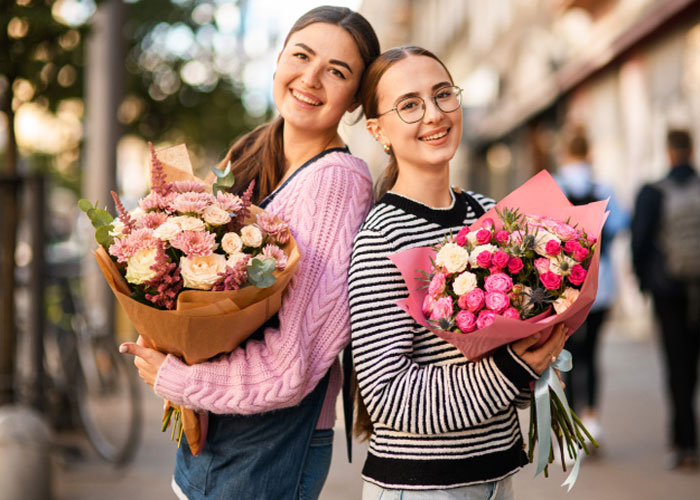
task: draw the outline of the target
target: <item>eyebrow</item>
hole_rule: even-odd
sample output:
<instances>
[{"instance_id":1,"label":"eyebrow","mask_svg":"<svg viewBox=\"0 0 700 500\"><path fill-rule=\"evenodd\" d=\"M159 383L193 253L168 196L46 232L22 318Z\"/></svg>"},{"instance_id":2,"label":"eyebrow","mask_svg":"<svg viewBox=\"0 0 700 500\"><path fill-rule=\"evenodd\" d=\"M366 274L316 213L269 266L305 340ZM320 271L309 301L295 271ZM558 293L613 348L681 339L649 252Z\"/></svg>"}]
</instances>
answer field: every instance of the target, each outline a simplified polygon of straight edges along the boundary
<instances>
[{"instance_id":1,"label":"eyebrow","mask_svg":"<svg viewBox=\"0 0 700 500\"><path fill-rule=\"evenodd\" d=\"M341 66L345 68L352 74L353 72L349 64L341 60L335 59L331 59L328 61L332 64ZM301 42L299 42L294 45L301 47L312 55L316 55L315 51L307 45Z\"/></svg>"},{"instance_id":2,"label":"eyebrow","mask_svg":"<svg viewBox=\"0 0 700 500\"><path fill-rule=\"evenodd\" d=\"M395 101L396 104L401 100L406 98L415 97L419 97L421 93L417 92L409 92L398 97ZM444 81L431 86L433 87L431 89L433 92L439 89L448 86L453 86L454 84L452 82Z\"/></svg>"}]
</instances>

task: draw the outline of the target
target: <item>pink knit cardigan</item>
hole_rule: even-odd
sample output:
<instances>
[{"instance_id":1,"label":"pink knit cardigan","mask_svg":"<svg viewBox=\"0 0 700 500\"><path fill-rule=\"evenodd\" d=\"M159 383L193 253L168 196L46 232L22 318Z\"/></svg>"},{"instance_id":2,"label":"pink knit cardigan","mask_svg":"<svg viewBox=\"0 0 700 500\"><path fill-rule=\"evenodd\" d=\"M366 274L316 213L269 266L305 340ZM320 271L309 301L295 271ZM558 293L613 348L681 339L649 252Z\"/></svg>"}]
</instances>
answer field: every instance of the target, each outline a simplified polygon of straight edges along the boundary
<instances>
[{"instance_id":1,"label":"pink knit cardigan","mask_svg":"<svg viewBox=\"0 0 700 500\"><path fill-rule=\"evenodd\" d=\"M282 188L266 209L288 223L301 251L300 263L284 297L280 313L280 330L267 328L263 340L249 340L245 347L202 363L188 366L175 356L169 354L158 372L154 389L157 394L174 403L190 408L224 414L253 414L296 405L312 390L330 368L331 377L317 428L331 428L335 418L335 403L342 381L338 355L351 339L347 290L347 275L353 240L372 203L372 180L365 162L345 152L331 152L305 167Z\"/></svg>"}]
</instances>

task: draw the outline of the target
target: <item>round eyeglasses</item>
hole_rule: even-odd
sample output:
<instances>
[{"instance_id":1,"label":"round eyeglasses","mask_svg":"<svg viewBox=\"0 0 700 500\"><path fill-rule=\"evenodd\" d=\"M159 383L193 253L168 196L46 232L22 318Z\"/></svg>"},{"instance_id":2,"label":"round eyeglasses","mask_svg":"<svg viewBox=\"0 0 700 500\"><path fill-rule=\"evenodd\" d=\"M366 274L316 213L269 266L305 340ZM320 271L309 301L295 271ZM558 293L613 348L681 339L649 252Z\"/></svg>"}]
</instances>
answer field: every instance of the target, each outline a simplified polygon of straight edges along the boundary
<instances>
[{"instance_id":1,"label":"round eyeglasses","mask_svg":"<svg viewBox=\"0 0 700 500\"><path fill-rule=\"evenodd\" d=\"M425 100L419 96L409 96L398 101L395 107L385 112L378 114L377 118L395 111L401 120L408 124L416 123L424 118L426 107ZM461 97L463 89L456 86L446 86L438 89L432 97L436 105L442 112L447 113L457 110L461 104Z\"/></svg>"}]
</instances>

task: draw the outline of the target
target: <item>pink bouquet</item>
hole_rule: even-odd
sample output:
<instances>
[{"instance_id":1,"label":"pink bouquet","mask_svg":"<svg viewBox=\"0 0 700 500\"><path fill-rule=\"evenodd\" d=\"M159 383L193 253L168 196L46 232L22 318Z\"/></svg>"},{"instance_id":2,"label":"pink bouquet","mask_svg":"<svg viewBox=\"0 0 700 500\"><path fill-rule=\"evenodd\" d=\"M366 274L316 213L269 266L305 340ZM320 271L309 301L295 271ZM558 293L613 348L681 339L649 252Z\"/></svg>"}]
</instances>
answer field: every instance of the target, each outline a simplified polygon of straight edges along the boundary
<instances>
[{"instance_id":1,"label":"pink bouquet","mask_svg":"<svg viewBox=\"0 0 700 500\"><path fill-rule=\"evenodd\" d=\"M595 298L600 250L598 243L606 216L606 200L582 206L573 206L547 172L543 171L514 191L470 226L464 228L434 248L421 247L400 252L390 257L400 270L409 290L409 297L398 302L415 320L455 346L469 359L478 360L499 347L541 331L540 345L547 340L555 324L564 322L571 333L583 323ZM551 402L554 419L551 426L560 440L560 449L568 448L573 459L577 457L576 448L587 448L582 435L588 433L569 408L556 376L545 372L538 382L548 397L547 385L553 392ZM534 427L536 420L545 419L541 406L534 401L541 412L531 420L530 459L539 434L547 459L539 458L538 473L553 459L549 437L549 423L545 421ZM554 367L565 371L567 364L560 360Z\"/></svg>"}]
</instances>

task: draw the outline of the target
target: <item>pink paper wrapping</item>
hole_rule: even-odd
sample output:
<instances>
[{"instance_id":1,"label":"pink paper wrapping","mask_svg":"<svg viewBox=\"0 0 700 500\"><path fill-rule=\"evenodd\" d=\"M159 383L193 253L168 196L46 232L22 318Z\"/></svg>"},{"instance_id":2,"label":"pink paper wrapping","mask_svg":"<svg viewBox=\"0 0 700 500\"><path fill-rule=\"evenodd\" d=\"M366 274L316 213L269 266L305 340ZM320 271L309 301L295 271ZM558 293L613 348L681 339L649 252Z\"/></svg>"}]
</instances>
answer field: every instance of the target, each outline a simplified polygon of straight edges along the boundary
<instances>
[{"instance_id":1,"label":"pink paper wrapping","mask_svg":"<svg viewBox=\"0 0 700 500\"><path fill-rule=\"evenodd\" d=\"M389 256L401 273L409 291L409 298L396 301L398 305L420 324L428 328L440 337L454 345L469 359L476 361L501 346L542 331L543 335L537 345L541 345L547 340L556 324L564 322L568 328L570 335L583 323L595 299L598 282L598 271L601 245L597 245L589 265L587 274L577 299L567 310L560 314L540 315L524 321L497 316L493 324L467 334L441 330L429 327L427 319L421 309L427 290L419 279L423 277L419 271L430 272L432 267L430 259L435 257L435 251L429 247L420 247L399 252ZM519 213L553 217L585 229L587 234L600 240L602 229L607 216L607 200L576 206L572 205L548 172L543 170L504 198L475 222L471 227L481 227L485 219L490 218L495 222L496 230L501 229L502 225L496 211L506 208L519 209Z\"/></svg>"}]
</instances>

